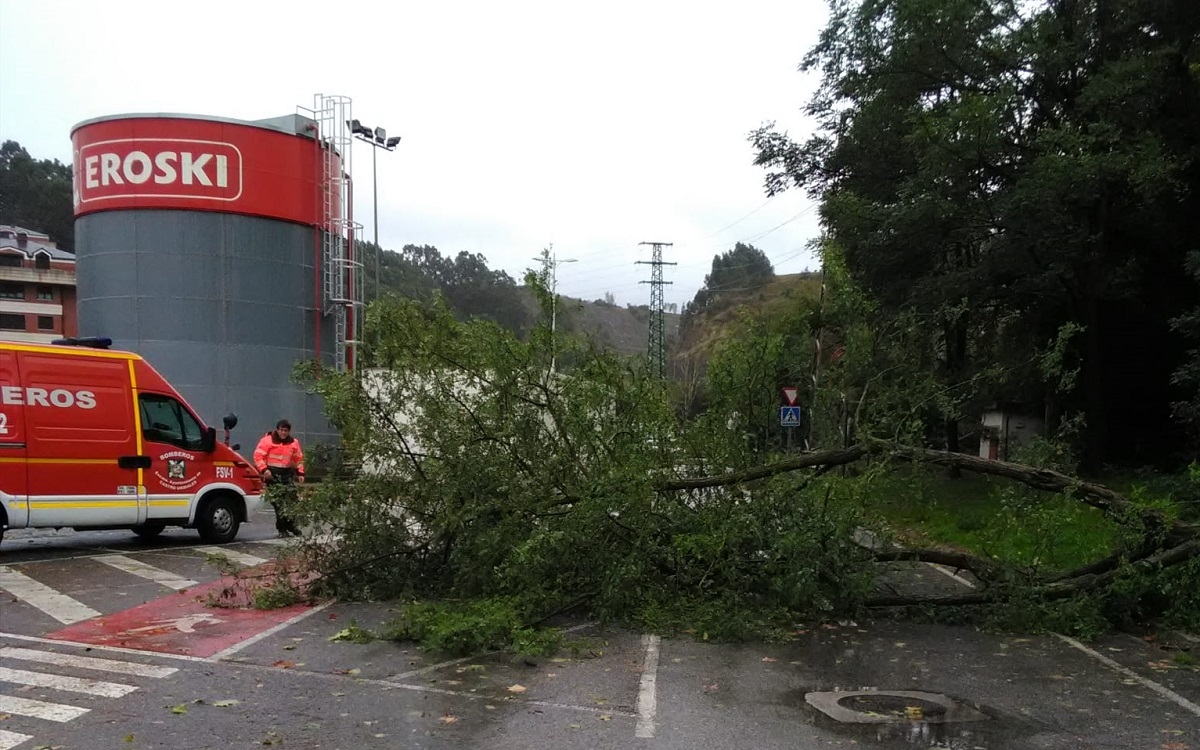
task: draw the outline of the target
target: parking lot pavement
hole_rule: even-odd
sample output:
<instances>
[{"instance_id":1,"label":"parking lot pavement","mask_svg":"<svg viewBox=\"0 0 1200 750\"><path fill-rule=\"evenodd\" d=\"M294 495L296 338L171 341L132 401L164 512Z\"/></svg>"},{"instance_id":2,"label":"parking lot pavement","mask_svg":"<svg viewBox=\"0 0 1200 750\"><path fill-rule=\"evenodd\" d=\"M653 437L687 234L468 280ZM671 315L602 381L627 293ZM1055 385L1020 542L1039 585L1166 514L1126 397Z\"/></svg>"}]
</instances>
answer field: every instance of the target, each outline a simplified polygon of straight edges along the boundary
<instances>
[{"instance_id":1,"label":"parking lot pavement","mask_svg":"<svg viewBox=\"0 0 1200 750\"><path fill-rule=\"evenodd\" d=\"M276 669L326 675L351 675L363 690L395 692L453 703L455 726L434 726L434 735L453 733L461 746L496 748L646 747L663 748L910 748L918 747L990 750L1142 748L1181 750L1200 747L1200 676L1191 667L1176 665L1165 678L1148 664L1159 657L1157 645L1126 636L1087 645L1054 636L1008 637L967 628L882 621L800 627L790 643L744 645L705 643L690 637L660 639L628 631L587 626L572 633L583 647L553 658L523 659L502 654L470 659L444 659L408 644L332 642L328 639L351 622L373 630L396 614L385 606L337 604L298 625L252 644L226 660L267 672ZM816 707L823 694L838 691L846 716L831 718Z\"/></svg>"}]
</instances>

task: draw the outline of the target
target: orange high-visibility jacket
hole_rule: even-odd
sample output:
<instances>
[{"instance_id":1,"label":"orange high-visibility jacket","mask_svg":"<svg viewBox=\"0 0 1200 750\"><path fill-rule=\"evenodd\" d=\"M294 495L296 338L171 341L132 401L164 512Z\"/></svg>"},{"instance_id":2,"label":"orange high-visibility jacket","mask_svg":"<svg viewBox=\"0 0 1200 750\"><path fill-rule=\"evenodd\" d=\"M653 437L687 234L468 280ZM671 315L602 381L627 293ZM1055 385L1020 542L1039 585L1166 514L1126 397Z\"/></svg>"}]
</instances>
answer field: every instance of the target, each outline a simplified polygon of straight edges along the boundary
<instances>
[{"instance_id":1,"label":"orange high-visibility jacket","mask_svg":"<svg viewBox=\"0 0 1200 750\"><path fill-rule=\"evenodd\" d=\"M261 472L269 467L288 468L295 468L298 474L303 476L305 472L303 452L299 441L290 435L286 440L280 440L274 431L270 431L261 438L253 454L255 466Z\"/></svg>"}]
</instances>

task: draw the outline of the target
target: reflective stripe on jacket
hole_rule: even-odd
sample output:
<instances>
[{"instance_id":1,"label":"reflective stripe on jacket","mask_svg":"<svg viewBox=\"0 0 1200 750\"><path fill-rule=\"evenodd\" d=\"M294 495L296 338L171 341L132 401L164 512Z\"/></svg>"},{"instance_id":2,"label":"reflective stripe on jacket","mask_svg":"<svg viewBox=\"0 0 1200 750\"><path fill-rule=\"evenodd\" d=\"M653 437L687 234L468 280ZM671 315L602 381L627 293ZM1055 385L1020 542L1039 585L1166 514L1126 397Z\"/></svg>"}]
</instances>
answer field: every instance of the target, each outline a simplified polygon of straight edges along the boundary
<instances>
[{"instance_id":1,"label":"reflective stripe on jacket","mask_svg":"<svg viewBox=\"0 0 1200 750\"><path fill-rule=\"evenodd\" d=\"M303 460L303 453L299 441L290 435L286 442L280 440L273 430L264 435L258 443L253 455L255 467L261 472L270 467L293 468L301 475L305 473Z\"/></svg>"}]
</instances>

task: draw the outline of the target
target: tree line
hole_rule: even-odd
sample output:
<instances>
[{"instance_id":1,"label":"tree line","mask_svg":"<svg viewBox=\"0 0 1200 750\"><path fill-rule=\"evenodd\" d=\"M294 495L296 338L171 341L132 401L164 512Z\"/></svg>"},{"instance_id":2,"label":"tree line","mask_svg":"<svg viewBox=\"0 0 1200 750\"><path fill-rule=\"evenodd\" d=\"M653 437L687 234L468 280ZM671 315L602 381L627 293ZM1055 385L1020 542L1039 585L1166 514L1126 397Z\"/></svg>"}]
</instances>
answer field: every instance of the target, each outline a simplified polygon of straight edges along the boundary
<instances>
[{"instance_id":1,"label":"tree line","mask_svg":"<svg viewBox=\"0 0 1200 750\"><path fill-rule=\"evenodd\" d=\"M797 187L819 198L826 248L835 248L852 279L878 306L870 313L877 330L903 323L911 329L909 357L921 359L949 393L991 371L987 392L939 402L945 443L956 448L959 418L992 402L1018 401L1056 427L1079 415L1079 447L1088 464L1157 462L1194 456L1200 363L1196 252L1200 221L1200 6L1190 0L899 0L892 2L832 0L830 21L801 67L821 75L821 85L805 110L818 122L817 133L799 142L768 124L750 135L770 194ZM1064 336L1063 362L1075 376L1067 384L1036 369L1031 354Z\"/></svg>"}]
</instances>

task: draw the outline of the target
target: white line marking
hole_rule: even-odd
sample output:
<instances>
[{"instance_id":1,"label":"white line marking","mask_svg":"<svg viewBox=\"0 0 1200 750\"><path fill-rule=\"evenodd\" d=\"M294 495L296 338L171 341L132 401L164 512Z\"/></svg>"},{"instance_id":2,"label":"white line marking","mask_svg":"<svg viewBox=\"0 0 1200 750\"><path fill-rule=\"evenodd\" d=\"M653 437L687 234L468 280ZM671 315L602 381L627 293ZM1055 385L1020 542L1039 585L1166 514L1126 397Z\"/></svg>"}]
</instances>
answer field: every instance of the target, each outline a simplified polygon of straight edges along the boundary
<instances>
[{"instance_id":1,"label":"white line marking","mask_svg":"<svg viewBox=\"0 0 1200 750\"><path fill-rule=\"evenodd\" d=\"M219 661L274 634L332 605L333 602L326 602L306 611L297 614L287 620L227 648L205 659L207 661Z\"/></svg>"},{"instance_id":2,"label":"white line marking","mask_svg":"<svg viewBox=\"0 0 1200 750\"><path fill-rule=\"evenodd\" d=\"M89 708L79 707L11 696L0 695L0 714L13 714L62 723L70 721L89 712Z\"/></svg>"},{"instance_id":3,"label":"white line marking","mask_svg":"<svg viewBox=\"0 0 1200 750\"><path fill-rule=\"evenodd\" d=\"M245 553L242 553L216 546L202 546L194 548L198 551L215 556L223 556L227 558L231 561L247 567L253 567L269 561L267 559Z\"/></svg>"},{"instance_id":4,"label":"white line marking","mask_svg":"<svg viewBox=\"0 0 1200 750\"><path fill-rule=\"evenodd\" d=\"M177 668L156 666L120 661L20 648L4 646L0 648L0 659L8 658L39 662L63 666L155 678L165 678L177 672Z\"/></svg>"},{"instance_id":5,"label":"white line marking","mask_svg":"<svg viewBox=\"0 0 1200 750\"><path fill-rule=\"evenodd\" d=\"M13 640L57 646L77 648L140 656L151 656L193 662L207 662L205 658L182 654L151 652L114 646L98 645L88 643L54 639L0 632L0 640Z\"/></svg>"},{"instance_id":6,"label":"white line marking","mask_svg":"<svg viewBox=\"0 0 1200 750\"><path fill-rule=\"evenodd\" d=\"M958 574L936 563L927 563L932 568L958 582L970 588L974 588L974 584L969 580L964 578Z\"/></svg>"},{"instance_id":7,"label":"white line marking","mask_svg":"<svg viewBox=\"0 0 1200 750\"><path fill-rule=\"evenodd\" d=\"M386 680L397 681L421 675L440 670L447 667L454 666L469 661L498 653L496 650L478 655L452 659L425 667L407 672L391 676ZM562 633L569 633L595 626L597 622L591 621L570 628L564 629Z\"/></svg>"},{"instance_id":8,"label":"white line marking","mask_svg":"<svg viewBox=\"0 0 1200 750\"><path fill-rule=\"evenodd\" d=\"M1074 639L1058 633L1050 633L1055 637L1097 660L1106 666L1129 679L1136 681L1160 696L1174 703L1200 717L1200 706L1192 702L1163 686L1139 675L1131 670L1086 646ZM965 580L961 581L966 585L974 589L973 584Z\"/></svg>"},{"instance_id":9,"label":"white line marking","mask_svg":"<svg viewBox=\"0 0 1200 750\"><path fill-rule=\"evenodd\" d=\"M660 638L656 635L643 635L642 640L646 653L644 665L639 687L637 702L637 721L635 729L635 738L651 738L655 737L656 689L657 671L659 656Z\"/></svg>"},{"instance_id":10,"label":"white line marking","mask_svg":"<svg viewBox=\"0 0 1200 750\"><path fill-rule=\"evenodd\" d=\"M494 697L463 691L457 691L429 686L387 682L372 680L356 680L355 682L366 682L372 684L376 684L388 689L399 689L460 697L476 700L508 701L542 707L546 707L605 715L615 715L633 718L634 714L625 710L613 708L601 708L558 703L533 699L507 698L498 699Z\"/></svg>"},{"instance_id":11,"label":"white line marking","mask_svg":"<svg viewBox=\"0 0 1200 750\"><path fill-rule=\"evenodd\" d=\"M82 547L76 546L62 551L67 552L71 550L103 550L86 554L62 556L54 556L20 561L22 567L46 563L60 563L67 561L91 560L113 554L118 554L126 550L105 546L92 546ZM168 546L136 550L137 554L155 554L176 555L182 552L187 552L210 545L192 545ZM230 543L221 549L237 545L242 546L250 544L284 542L289 540L272 539L263 540L243 540Z\"/></svg>"},{"instance_id":12,"label":"white line marking","mask_svg":"<svg viewBox=\"0 0 1200 750\"><path fill-rule=\"evenodd\" d=\"M290 538L281 538L277 537L275 538L271 538L259 540L254 540L248 543L272 545L275 546L285 546L291 544L294 540Z\"/></svg>"},{"instance_id":13,"label":"white line marking","mask_svg":"<svg viewBox=\"0 0 1200 750\"><path fill-rule=\"evenodd\" d=\"M38 687L42 687L113 698L121 697L137 690L136 686L45 673L11 669L0 666L0 681Z\"/></svg>"},{"instance_id":14,"label":"white line marking","mask_svg":"<svg viewBox=\"0 0 1200 750\"><path fill-rule=\"evenodd\" d=\"M20 600L38 609L63 624L71 624L100 616L101 613L62 593L6 566L0 566L0 588L8 592Z\"/></svg>"},{"instance_id":15,"label":"white line marking","mask_svg":"<svg viewBox=\"0 0 1200 750\"><path fill-rule=\"evenodd\" d=\"M1143 677L1103 655L1091 649L1074 639L1064 635L1053 633L1051 634L1075 648L1096 659L1109 668L1128 678L1136 681L1162 697L1189 711L1196 716L1200 716L1200 706L1192 702L1163 686Z\"/></svg>"},{"instance_id":16,"label":"white line marking","mask_svg":"<svg viewBox=\"0 0 1200 750\"><path fill-rule=\"evenodd\" d=\"M196 581L184 578L172 572L155 567L124 555L117 554L98 557L96 560L122 571L147 579L176 590L180 590L199 585Z\"/></svg>"},{"instance_id":17,"label":"white line marking","mask_svg":"<svg viewBox=\"0 0 1200 750\"><path fill-rule=\"evenodd\" d=\"M479 658L472 655L439 663L415 670L391 676L389 680L397 681L422 675Z\"/></svg>"},{"instance_id":18,"label":"white line marking","mask_svg":"<svg viewBox=\"0 0 1200 750\"><path fill-rule=\"evenodd\" d=\"M1 730L0 731L0 750L10 750L26 741L32 739L32 736Z\"/></svg>"}]
</instances>

